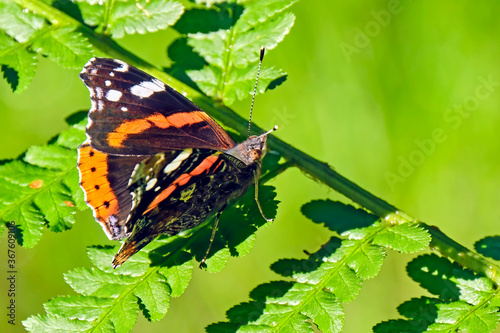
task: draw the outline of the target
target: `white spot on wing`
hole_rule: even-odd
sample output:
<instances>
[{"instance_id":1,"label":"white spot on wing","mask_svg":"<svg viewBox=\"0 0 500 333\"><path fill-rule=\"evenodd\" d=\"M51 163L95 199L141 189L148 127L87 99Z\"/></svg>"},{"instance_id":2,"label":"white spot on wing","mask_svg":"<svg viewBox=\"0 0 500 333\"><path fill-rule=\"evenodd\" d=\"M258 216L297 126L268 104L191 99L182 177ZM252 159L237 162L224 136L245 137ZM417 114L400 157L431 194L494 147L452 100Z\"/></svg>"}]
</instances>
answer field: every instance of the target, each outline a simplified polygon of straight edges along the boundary
<instances>
[{"instance_id":1,"label":"white spot on wing","mask_svg":"<svg viewBox=\"0 0 500 333\"><path fill-rule=\"evenodd\" d=\"M183 161L191 155L193 151L191 148L183 150L171 163L170 163L164 168L163 172L168 174L178 168L182 162Z\"/></svg>"},{"instance_id":2,"label":"white spot on wing","mask_svg":"<svg viewBox=\"0 0 500 333\"><path fill-rule=\"evenodd\" d=\"M105 84L108 88L111 84L111 81L110 80L106 80L105 83Z\"/></svg>"},{"instance_id":3,"label":"white spot on wing","mask_svg":"<svg viewBox=\"0 0 500 333\"><path fill-rule=\"evenodd\" d=\"M115 61L121 65L121 66L114 68L115 71L124 72L128 71L129 67L129 65L124 62L120 60L115 59Z\"/></svg>"},{"instance_id":4,"label":"white spot on wing","mask_svg":"<svg viewBox=\"0 0 500 333\"><path fill-rule=\"evenodd\" d=\"M161 186L157 186L154 190L156 192L160 190L161 188Z\"/></svg>"},{"instance_id":5,"label":"white spot on wing","mask_svg":"<svg viewBox=\"0 0 500 333\"><path fill-rule=\"evenodd\" d=\"M110 72L109 75L110 77L114 77L115 76L114 72Z\"/></svg>"},{"instance_id":6,"label":"white spot on wing","mask_svg":"<svg viewBox=\"0 0 500 333\"><path fill-rule=\"evenodd\" d=\"M106 93L106 97L109 101L113 101L115 102L119 101L122 95L122 93L120 91L116 90L110 90Z\"/></svg>"},{"instance_id":7,"label":"white spot on wing","mask_svg":"<svg viewBox=\"0 0 500 333\"><path fill-rule=\"evenodd\" d=\"M95 87L96 96L99 100L100 99L103 97L103 89L100 87Z\"/></svg>"},{"instance_id":8,"label":"white spot on wing","mask_svg":"<svg viewBox=\"0 0 500 333\"><path fill-rule=\"evenodd\" d=\"M127 107L121 107L121 111L125 112L129 110L128 109Z\"/></svg>"},{"instance_id":9,"label":"white spot on wing","mask_svg":"<svg viewBox=\"0 0 500 333\"><path fill-rule=\"evenodd\" d=\"M145 190L148 191L152 189L155 185L157 181L157 178L151 178L153 179L149 180L146 186Z\"/></svg>"},{"instance_id":10,"label":"white spot on wing","mask_svg":"<svg viewBox=\"0 0 500 333\"><path fill-rule=\"evenodd\" d=\"M130 90L132 94L141 98L145 98L150 97L153 93L163 91L165 90L165 85L160 81L156 79L152 79L152 81L144 81L137 85L133 86L132 86Z\"/></svg>"}]
</instances>

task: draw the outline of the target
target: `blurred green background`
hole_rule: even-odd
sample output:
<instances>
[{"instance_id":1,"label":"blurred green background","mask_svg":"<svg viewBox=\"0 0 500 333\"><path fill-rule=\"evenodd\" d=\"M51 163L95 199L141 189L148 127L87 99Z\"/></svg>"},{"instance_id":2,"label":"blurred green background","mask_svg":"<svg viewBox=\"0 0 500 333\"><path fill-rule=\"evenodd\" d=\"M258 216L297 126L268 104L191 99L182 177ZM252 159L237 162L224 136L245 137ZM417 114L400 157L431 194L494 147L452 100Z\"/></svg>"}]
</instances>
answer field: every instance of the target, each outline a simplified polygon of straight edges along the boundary
<instances>
[{"instance_id":1,"label":"blurred green background","mask_svg":"<svg viewBox=\"0 0 500 333\"><path fill-rule=\"evenodd\" d=\"M331 165L340 173L359 185L427 223L437 226L450 237L469 248L478 240L486 236L499 234L500 152L500 65L499 22L500 3L492 0L479 2L461 1L302 1L292 7L297 20L289 36L274 50L268 52L265 62L288 72L288 79L284 85L257 98L254 113L254 122L265 129L277 124L281 127L276 135L298 148ZM304 258L303 250L314 251L329 238L329 232L300 215L300 207L311 200L329 198L349 203L346 198L294 170L289 170L270 183L277 187L280 204L275 223L258 231L255 247L249 256L231 260L222 273L212 274L195 268L191 284L183 296L172 300L168 314L158 323L149 323L140 315L133 332L201 332L208 323L224 320L226 310L238 303L248 300L248 294L257 284L281 278L269 270L269 264L281 258ZM78 71L65 70L42 59L33 83L23 95L12 94L5 81L0 82L0 159L14 158L30 146L43 144L66 127L64 118L75 111L89 108L88 91L78 78ZM34 249L18 249L18 305L17 330L23 331L20 321L33 314L44 312L42 304L52 297L73 293L63 278L63 273L75 267L91 265L84 250L88 245L111 244L88 210L78 214L72 230L58 234L47 232ZM346 313L345 332L367 332L379 321L398 317L396 308L401 302L425 293L405 273L405 265L412 257L390 252L381 272L376 278L365 283L359 298L344 306ZM167 66L166 46L177 35L171 30L144 36L132 36L119 41L123 46L160 66ZM250 98L232 107L246 118L249 107ZM3 268L6 264L6 247L1 246L0 261ZM0 287L3 296L7 287L2 277ZM0 329L9 328L2 318ZM7 244L5 232L1 238L1 244Z\"/></svg>"}]
</instances>

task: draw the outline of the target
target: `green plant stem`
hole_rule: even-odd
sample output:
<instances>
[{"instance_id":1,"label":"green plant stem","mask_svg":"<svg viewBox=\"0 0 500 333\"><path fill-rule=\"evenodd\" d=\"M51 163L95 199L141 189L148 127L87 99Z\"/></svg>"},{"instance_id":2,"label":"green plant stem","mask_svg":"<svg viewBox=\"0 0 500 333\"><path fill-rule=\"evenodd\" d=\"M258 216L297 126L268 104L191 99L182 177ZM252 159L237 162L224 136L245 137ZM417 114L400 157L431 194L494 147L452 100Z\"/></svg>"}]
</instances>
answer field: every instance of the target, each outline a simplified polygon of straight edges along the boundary
<instances>
[{"instance_id":1,"label":"green plant stem","mask_svg":"<svg viewBox=\"0 0 500 333\"><path fill-rule=\"evenodd\" d=\"M447 236L438 228L434 226L430 226L424 223L420 223L432 236L430 248L440 253L446 257L450 258L467 268L477 273L483 274L493 281L497 287L500 286L500 270L498 266L493 264L480 255L456 242Z\"/></svg>"},{"instance_id":2,"label":"green plant stem","mask_svg":"<svg viewBox=\"0 0 500 333\"><path fill-rule=\"evenodd\" d=\"M101 52L113 58L118 58L144 70L168 84L178 91L184 94L213 117L242 134L246 136L247 128L247 120L226 106L218 104L211 99L185 84L173 78L156 67L123 48L106 35L99 34L85 25L62 12L39 0L13 0L23 7L43 15L54 25L74 25ZM312 177L342 194L378 216L387 220L391 223L401 223L415 221L417 220L383 200L375 196L334 171L328 164L320 161L286 143L272 134L268 139L269 149L278 151L287 161L287 166L295 166ZM432 234L431 248L477 273L486 275L500 286L500 267L493 264L449 238L435 227L431 227L424 223L419 223ZM264 130L254 124L252 133L261 134Z\"/></svg>"}]
</instances>

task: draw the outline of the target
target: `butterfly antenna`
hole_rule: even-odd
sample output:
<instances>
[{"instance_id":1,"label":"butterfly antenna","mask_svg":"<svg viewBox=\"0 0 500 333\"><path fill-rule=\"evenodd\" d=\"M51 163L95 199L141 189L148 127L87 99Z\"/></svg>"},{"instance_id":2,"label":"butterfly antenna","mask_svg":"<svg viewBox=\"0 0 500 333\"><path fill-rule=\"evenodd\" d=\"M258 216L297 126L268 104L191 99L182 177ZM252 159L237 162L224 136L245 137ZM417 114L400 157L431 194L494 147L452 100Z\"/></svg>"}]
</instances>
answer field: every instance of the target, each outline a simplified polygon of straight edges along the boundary
<instances>
[{"instance_id":1,"label":"butterfly antenna","mask_svg":"<svg viewBox=\"0 0 500 333\"><path fill-rule=\"evenodd\" d=\"M257 87L259 77L261 66L263 59L265 51L264 45L263 47L262 45L260 52L260 57L257 74L256 80L254 88L253 96L251 105L249 118L248 133L248 137L250 137L251 126L251 122L252 114L255 98Z\"/></svg>"}]
</instances>

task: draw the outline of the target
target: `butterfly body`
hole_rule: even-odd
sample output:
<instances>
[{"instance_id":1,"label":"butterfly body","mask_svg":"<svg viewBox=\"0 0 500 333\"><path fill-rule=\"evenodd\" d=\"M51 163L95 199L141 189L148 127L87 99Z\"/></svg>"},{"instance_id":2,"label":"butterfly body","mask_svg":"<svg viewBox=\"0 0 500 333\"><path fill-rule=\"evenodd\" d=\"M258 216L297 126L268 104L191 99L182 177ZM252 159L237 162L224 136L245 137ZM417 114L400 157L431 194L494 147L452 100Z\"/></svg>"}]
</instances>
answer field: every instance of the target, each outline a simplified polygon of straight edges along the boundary
<instances>
[{"instance_id":1,"label":"butterfly body","mask_svg":"<svg viewBox=\"0 0 500 333\"><path fill-rule=\"evenodd\" d=\"M93 57L85 66L80 76L89 89L92 103L87 128L87 140L79 149L80 184L85 193L87 203L93 210L95 219L101 224L109 239L118 240L128 237L113 260L113 267L120 265L139 250L161 234L172 235L199 225L211 215L222 211L230 201L243 195L260 174L261 161L265 154L267 133L260 136L253 136L239 145L211 118L186 98L158 80L141 71L118 60Z\"/></svg>"}]
</instances>

